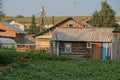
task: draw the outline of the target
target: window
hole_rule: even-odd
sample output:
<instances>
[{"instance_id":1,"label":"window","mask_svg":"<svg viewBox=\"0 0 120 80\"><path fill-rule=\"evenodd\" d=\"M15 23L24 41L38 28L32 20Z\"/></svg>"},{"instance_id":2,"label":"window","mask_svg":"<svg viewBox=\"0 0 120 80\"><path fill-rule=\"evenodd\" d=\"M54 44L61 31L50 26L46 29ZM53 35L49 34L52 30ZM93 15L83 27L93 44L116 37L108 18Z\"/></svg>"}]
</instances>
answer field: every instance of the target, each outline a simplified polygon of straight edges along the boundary
<instances>
[{"instance_id":1,"label":"window","mask_svg":"<svg viewBox=\"0 0 120 80\"><path fill-rule=\"evenodd\" d=\"M74 27L74 24L68 24L68 27Z\"/></svg>"},{"instance_id":2,"label":"window","mask_svg":"<svg viewBox=\"0 0 120 80\"><path fill-rule=\"evenodd\" d=\"M69 43L65 43L65 53L70 53L72 48L71 49L71 44Z\"/></svg>"},{"instance_id":3,"label":"window","mask_svg":"<svg viewBox=\"0 0 120 80\"><path fill-rule=\"evenodd\" d=\"M92 46L91 42L87 42L87 48L91 48Z\"/></svg>"}]
</instances>

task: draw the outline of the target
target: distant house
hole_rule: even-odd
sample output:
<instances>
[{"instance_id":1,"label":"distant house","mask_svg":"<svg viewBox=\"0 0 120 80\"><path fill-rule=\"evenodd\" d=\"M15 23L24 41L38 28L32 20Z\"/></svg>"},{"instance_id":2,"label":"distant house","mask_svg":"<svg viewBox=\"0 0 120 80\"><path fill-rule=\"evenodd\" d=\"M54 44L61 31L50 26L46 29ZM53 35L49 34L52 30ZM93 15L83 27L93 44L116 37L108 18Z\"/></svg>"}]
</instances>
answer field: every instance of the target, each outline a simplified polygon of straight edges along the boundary
<instances>
[{"instance_id":1,"label":"distant house","mask_svg":"<svg viewBox=\"0 0 120 80\"><path fill-rule=\"evenodd\" d=\"M86 58L103 59L103 60L108 59L106 58L112 59L114 54L112 53L113 47L112 49L113 40L112 42L113 38L113 34L114 28L108 27L87 27L83 28L57 28L54 33L51 39L51 53L55 53L59 55L69 56L81 58L81 57Z\"/></svg>"},{"instance_id":2,"label":"distant house","mask_svg":"<svg viewBox=\"0 0 120 80\"><path fill-rule=\"evenodd\" d=\"M62 27L73 28L87 27L92 27L90 25L82 21L82 22L79 21L71 17L69 17L64 20L55 25L54 25L48 29L34 36L35 37L36 49L45 48L49 48L50 43L49 45L50 39L52 37L52 33L53 34L55 29L59 27L64 28Z\"/></svg>"},{"instance_id":3,"label":"distant house","mask_svg":"<svg viewBox=\"0 0 120 80\"><path fill-rule=\"evenodd\" d=\"M27 32L25 32L14 26L6 22L0 22L0 29L4 30L2 33L0 30L0 37L5 37L14 39L16 42L17 43L24 43L24 37L26 33Z\"/></svg>"},{"instance_id":4,"label":"distant house","mask_svg":"<svg viewBox=\"0 0 120 80\"><path fill-rule=\"evenodd\" d=\"M19 23L14 20L10 22L10 24L22 30L23 31L27 30L29 27L26 25Z\"/></svg>"}]
</instances>

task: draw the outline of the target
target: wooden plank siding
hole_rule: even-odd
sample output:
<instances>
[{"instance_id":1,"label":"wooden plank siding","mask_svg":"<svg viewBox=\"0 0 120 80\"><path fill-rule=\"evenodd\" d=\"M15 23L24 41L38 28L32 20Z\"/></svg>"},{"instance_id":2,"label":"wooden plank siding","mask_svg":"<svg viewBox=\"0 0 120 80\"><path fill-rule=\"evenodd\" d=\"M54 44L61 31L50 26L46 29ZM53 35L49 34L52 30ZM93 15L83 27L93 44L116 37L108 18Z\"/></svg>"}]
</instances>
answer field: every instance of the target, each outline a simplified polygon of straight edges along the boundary
<instances>
[{"instance_id":1,"label":"wooden plank siding","mask_svg":"<svg viewBox=\"0 0 120 80\"><path fill-rule=\"evenodd\" d=\"M42 38L44 39L36 39L36 44L35 42L36 46L36 50L46 48L48 48L50 44L49 41L50 43L50 39L46 39Z\"/></svg>"},{"instance_id":2,"label":"wooden plank siding","mask_svg":"<svg viewBox=\"0 0 120 80\"><path fill-rule=\"evenodd\" d=\"M67 55L65 56L69 55L68 56L72 55L75 56L75 55L81 57L86 57L86 58L90 57L90 49L87 49L86 46L87 43L85 42L60 42L60 48L59 46L60 51L60 55ZM71 46L72 48L70 53L66 53L65 50L65 45L66 43L71 44Z\"/></svg>"},{"instance_id":3,"label":"wooden plank siding","mask_svg":"<svg viewBox=\"0 0 120 80\"><path fill-rule=\"evenodd\" d=\"M112 52L114 54L111 55L113 60L120 60L120 32L113 33L114 37L113 36L113 40L112 49L113 47Z\"/></svg>"},{"instance_id":4,"label":"wooden plank siding","mask_svg":"<svg viewBox=\"0 0 120 80\"><path fill-rule=\"evenodd\" d=\"M36 49L40 49L40 47L39 46L40 46L40 43L41 45L45 45L45 47L49 48L49 44L48 44L50 40L50 38L42 38L43 39L39 38L39 36L44 36L45 35L45 36L53 35L54 31L56 28L66 28L66 27L69 28L70 27L69 24L73 24L74 25L73 27L75 28L81 28L81 27L85 27L84 24L80 23L79 21L77 21L74 19L73 18L67 18L66 20L64 20L63 21L51 27L52 27L46 30L46 31L44 31L39 34L38 34L35 37L37 39L35 40L36 46L37 48ZM43 40L44 39L44 41ZM38 44L39 44L39 45ZM38 46L37 45L38 45Z\"/></svg>"},{"instance_id":5,"label":"wooden plank siding","mask_svg":"<svg viewBox=\"0 0 120 80\"><path fill-rule=\"evenodd\" d=\"M16 37L16 32L5 25L4 25L0 23L0 29L2 29L6 31L4 32L0 32L0 35L4 36L15 37Z\"/></svg>"}]
</instances>

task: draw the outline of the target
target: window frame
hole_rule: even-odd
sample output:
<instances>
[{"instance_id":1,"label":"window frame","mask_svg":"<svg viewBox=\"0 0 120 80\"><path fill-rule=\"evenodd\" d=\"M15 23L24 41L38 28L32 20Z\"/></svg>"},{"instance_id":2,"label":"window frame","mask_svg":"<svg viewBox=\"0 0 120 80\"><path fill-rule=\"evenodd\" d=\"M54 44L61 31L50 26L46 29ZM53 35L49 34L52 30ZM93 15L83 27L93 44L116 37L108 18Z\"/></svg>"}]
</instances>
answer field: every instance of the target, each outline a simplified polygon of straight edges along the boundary
<instances>
[{"instance_id":1,"label":"window frame","mask_svg":"<svg viewBox=\"0 0 120 80\"><path fill-rule=\"evenodd\" d=\"M92 43L91 42L87 42L87 46L88 50L90 48L92 48Z\"/></svg>"},{"instance_id":2,"label":"window frame","mask_svg":"<svg viewBox=\"0 0 120 80\"><path fill-rule=\"evenodd\" d=\"M65 49L64 47L65 53L71 53L72 51L72 44L70 43L65 43ZM68 49L70 50L67 50Z\"/></svg>"}]
</instances>

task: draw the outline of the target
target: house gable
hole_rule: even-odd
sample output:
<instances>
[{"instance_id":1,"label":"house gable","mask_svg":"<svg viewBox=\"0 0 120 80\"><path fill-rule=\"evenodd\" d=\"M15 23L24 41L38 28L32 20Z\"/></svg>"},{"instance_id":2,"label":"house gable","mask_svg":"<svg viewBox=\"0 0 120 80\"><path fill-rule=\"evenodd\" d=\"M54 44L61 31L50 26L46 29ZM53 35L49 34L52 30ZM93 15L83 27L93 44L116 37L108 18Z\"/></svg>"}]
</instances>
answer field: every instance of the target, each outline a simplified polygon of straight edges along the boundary
<instances>
[{"instance_id":1,"label":"house gable","mask_svg":"<svg viewBox=\"0 0 120 80\"><path fill-rule=\"evenodd\" d=\"M80 22L71 17L68 17L68 18L62 21L48 29L34 36L35 37L43 35L52 35L53 34L55 29L59 27L59 28L68 27L73 28L71 27L75 28L78 27L76 28L80 27L78 28L83 27L85 27L85 24L82 22Z\"/></svg>"},{"instance_id":2,"label":"house gable","mask_svg":"<svg viewBox=\"0 0 120 80\"><path fill-rule=\"evenodd\" d=\"M7 36L12 37L16 37L16 32L10 28L5 25L1 23L0 24L0 28L6 31L2 32L0 32L0 35L2 36L6 36L9 37Z\"/></svg>"},{"instance_id":3,"label":"house gable","mask_svg":"<svg viewBox=\"0 0 120 80\"><path fill-rule=\"evenodd\" d=\"M8 23L4 22L1 22L0 25L0 29L6 30L4 32L0 32L1 36L12 37L16 37L17 34L26 34L26 32L22 31L19 29L13 26Z\"/></svg>"}]
</instances>

